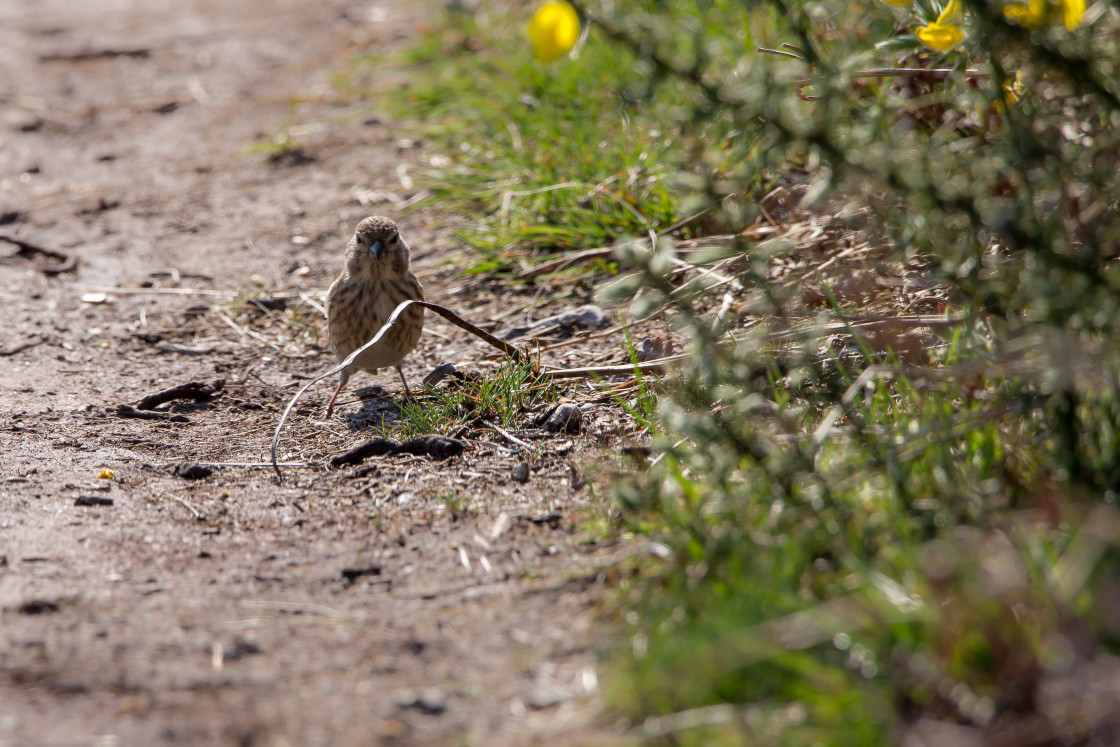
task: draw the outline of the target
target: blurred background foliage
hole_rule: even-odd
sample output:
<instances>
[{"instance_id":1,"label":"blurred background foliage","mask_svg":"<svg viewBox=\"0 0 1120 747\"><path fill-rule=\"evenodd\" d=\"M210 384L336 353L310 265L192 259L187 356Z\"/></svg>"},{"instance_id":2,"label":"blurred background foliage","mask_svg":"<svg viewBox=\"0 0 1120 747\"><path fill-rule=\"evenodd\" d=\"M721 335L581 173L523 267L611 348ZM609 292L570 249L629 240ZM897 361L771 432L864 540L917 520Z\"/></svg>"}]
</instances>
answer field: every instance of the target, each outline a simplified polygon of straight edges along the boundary
<instances>
[{"instance_id":1,"label":"blurred background foliage","mask_svg":"<svg viewBox=\"0 0 1120 747\"><path fill-rule=\"evenodd\" d=\"M609 612L619 632L603 655L608 700L642 738L669 744L1111 744L1120 739L1120 589L1116 492L1120 478L1119 252L1120 15L1111 3L1070 0L911 2L597 0L577 4L584 38L552 63L534 60L525 30L532 8L457 5L404 59L411 81L388 96L396 116L419 120L447 157L419 176L435 202L473 215L460 233L476 252L466 270L516 281L532 268L590 247L615 247L610 262L564 269L601 283L603 297L625 304L630 318L666 318L692 357L666 382L646 380L630 411L647 429L648 460L617 466L618 528L647 541L650 553L621 576L622 595ZM338 86L359 96L375 67L360 60Z\"/></svg>"}]
</instances>

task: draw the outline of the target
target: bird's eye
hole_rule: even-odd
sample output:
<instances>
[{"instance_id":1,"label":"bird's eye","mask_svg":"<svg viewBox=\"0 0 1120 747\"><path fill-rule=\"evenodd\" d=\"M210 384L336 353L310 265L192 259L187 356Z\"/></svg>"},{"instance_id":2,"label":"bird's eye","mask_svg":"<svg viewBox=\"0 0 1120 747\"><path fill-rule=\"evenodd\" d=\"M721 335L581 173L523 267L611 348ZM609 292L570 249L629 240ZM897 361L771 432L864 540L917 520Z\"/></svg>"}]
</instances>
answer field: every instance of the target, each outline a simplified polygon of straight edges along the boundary
<instances>
[{"instance_id":1,"label":"bird's eye","mask_svg":"<svg viewBox=\"0 0 1120 747\"><path fill-rule=\"evenodd\" d=\"M388 243L390 244L394 244L397 242L398 236L394 235L389 238Z\"/></svg>"}]
</instances>

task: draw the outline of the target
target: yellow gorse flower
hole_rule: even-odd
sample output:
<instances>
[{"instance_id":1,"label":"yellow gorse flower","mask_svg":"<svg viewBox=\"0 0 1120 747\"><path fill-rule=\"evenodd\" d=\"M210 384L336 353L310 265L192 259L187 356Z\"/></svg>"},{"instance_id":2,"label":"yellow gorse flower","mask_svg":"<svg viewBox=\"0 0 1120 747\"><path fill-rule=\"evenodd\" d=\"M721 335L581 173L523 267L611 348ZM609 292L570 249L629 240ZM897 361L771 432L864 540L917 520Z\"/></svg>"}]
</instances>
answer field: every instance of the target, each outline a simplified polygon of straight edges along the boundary
<instances>
[{"instance_id":1,"label":"yellow gorse flower","mask_svg":"<svg viewBox=\"0 0 1120 747\"><path fill-rule=\"evenodd\" d=\"M1004 15L1009 20L1031 29L1038 28L1045 25L1061 22L1070 32L1078 27L1086 10L1086 0L1026 0L1026 3L1015 3L1004 7Z\"/></svg>"},{"instance_id":2,"label":"yellow gorse flower","mask_svg":"<svg viewBox=\"0 0 1120 747\"><path fill-rule=\"evenodd\" d=\"M948 51L963 41L965 37L959 26L952 24L943 24L936 21L915 30L920 41L926 46L939 51Z\"/></svg>"},{"instance_id":3,"label":"yellow gorse flower","mask_svg":"<svg viewBox=\"0 0 1120 747\"><path fill-rule=\"evenodd\" d=\"M963 41L965 36L959 25L961 15L960 0L950 0L936 20L930 24L917 28L915 32L921 42L928 47L940 51L948 51Z\"/></svg>"},{"instance_id":4,"label":"yellow gorse flower","mask_svg":"<svg viewBox=\"0 0 1120 747\"><path fill-rule=\"evenodd\" d=\"M571 50L578 39L580 31L580 24L578 15L573 7L563 0L551 0L543 5L534 13L529 26L528 33L534 49L535 56L545 62L550 62Z\"/></svg>"},{"instance_id":5,"label":"yellow gorse flower","mask_svg":"<svg viewBox=\"0 0 1120 747\"><path fill-rule=\"evenodd\" d=\"M1086 9L1086 5L1085 0L1063 0L1062 4L1063 8L1063 22L1067 29L1071 31L1075 29L1080 23Z\"/></svg>"},{"instance_id":6,"label":"yellow gorse flower","mask_svg":"<svg viewBox=\"0 0 1120 747\"><path fill-rule=\"evenodd\" d=\"M1047 8L1047 0L1029 0L1025 5L1018 4L1006 6L1003 12L1007 19L1029 28L1039 27L1045 20Z\"/></svg>"}]
</instances>

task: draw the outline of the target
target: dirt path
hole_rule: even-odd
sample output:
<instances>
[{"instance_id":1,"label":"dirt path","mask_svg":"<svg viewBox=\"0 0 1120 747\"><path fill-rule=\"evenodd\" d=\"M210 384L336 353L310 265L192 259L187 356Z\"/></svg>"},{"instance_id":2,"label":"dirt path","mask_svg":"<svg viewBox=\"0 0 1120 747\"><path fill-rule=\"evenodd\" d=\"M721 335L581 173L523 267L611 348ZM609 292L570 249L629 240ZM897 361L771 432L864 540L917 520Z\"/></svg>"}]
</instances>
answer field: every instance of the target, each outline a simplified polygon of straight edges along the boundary
<instances>
[{"instance_id":1,"label":"dirt path","mask_svg":"<svg viewBox=\"0 0 1120 747\"><path fill-rule=\"evenodd\" d=\"M591 727L598 707L591 625L603 561L617 550L571 532L572 520L595 507L579 477L595 453L596 430L554 438L524 485L510 476L517 458L502 438L473 442L467 455L440 462L409 456L385 457L359 468L327 469L326 458L359 442L387 404L356 397L357 388L376 384L397 395L395 376L356 379L335 420L322 420L327 385L314 390L285 437L282 459L296 464L281 488L266 469L225 465L199 481L173 475L179 462L256 463L264 458L278 412L306 375L323 370L330 359L314 302L337 271L347 234L371 210L354 200L354 187L388 190L407 199L396 164L423 157L383 115L333 103L329 72L353 53L392 49L409 36L423 10L407 3L168 0L90 3L40 0L0 4L0 234L25 243L0 245L0 744L558 744L608 741ZM483 321L510 301L450 277L439 267L452 242L414 213L398 216L430 294ZM216 400L172 407L189 421L119 419L111 409L175 384L225 381ZM477 359L485 350L432 320L405 373L415 382L439 362ZM303 100L291 124L303 125L303 154L269 164L247 148L278 133L296 96ZM254 291L291 296L288 308L261 308L183 290ZM78 259L77 271L51 275L56 259L26 246L41 247Z\"/></svg>"}]
</instances>

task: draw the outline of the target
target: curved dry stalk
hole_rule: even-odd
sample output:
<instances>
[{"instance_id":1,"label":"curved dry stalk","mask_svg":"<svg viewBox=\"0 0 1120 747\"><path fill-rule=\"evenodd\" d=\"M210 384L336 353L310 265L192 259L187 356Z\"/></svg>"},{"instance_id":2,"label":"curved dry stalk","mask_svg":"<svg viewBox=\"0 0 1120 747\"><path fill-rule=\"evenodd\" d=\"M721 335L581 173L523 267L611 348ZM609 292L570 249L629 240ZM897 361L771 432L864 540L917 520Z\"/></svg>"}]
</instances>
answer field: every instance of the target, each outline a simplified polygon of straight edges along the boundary
<instances>
[{"instance_id":1,"label":"curved dry stalk","mask_svg":"<svg viewBox=\"0 0 1120 747\"><path fill-rule=\"evenodd\" d=\"M376 344L395 323L404 309L411 305L418 305L434 312L463 329L477 336L519 362L529 359L525 351L496 337L463 319L447 308L431 302L412 300L406 300L396 307L385 323L369 341L353 352L337 366L311 380L300 389L285 408L272 439L270 448L271 462L280 482L284 481L277 458L277 448L282 429L291 410L302 395L313 385L326 378L342 371L367 349Z\"/></svg>"},{"instance_id":2,"label":"curved dry stalk","mask_svg":"<svg viewBox=\"0 0 1120 747\"><path fill-rule=\"evenodd\" d=\"M546 369L541 371L541 375L556 379L606 377L639 373L652 373L662 371L668 363L683 360L690 357L690 353L681 353L643 362L614 365L567 369Z\"/></svg>"}]
</instances>

